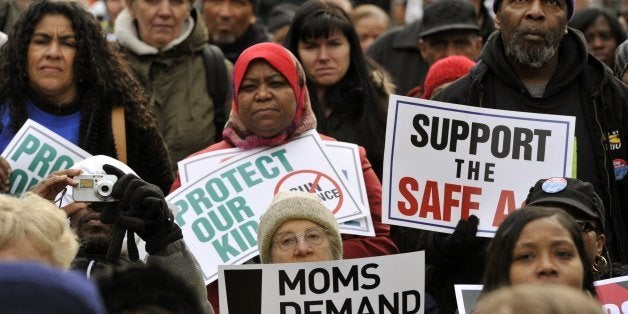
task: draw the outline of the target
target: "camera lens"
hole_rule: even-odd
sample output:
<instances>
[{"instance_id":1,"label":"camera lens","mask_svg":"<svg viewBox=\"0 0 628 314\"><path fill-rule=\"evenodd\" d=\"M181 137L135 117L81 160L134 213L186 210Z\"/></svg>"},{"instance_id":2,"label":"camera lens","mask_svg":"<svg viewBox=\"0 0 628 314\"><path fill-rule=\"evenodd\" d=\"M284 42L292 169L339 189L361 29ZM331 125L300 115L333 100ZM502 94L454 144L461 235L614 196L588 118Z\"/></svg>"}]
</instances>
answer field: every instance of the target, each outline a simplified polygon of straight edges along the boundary
<instances>
[{"instance_id":1,"label":"camera lens","mask_svg":"<svg viewBox=\"0 0 628 314\"><path fill-rule=\"evenodd\" d=\"M113 182L112 182L108 180L104 180L99 182L98 181L96 189L97 193L100 198L104 198L109 197L112 192Z\"/></svg>"}]
</instances>

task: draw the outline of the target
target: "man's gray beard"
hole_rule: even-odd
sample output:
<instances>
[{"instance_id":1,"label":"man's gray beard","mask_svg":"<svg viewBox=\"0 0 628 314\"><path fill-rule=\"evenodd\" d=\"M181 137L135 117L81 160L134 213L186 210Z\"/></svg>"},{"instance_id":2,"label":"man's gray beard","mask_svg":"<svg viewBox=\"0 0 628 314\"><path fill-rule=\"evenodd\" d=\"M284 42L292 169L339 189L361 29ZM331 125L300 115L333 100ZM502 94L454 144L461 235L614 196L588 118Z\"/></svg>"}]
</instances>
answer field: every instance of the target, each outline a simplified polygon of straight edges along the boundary
<instances>
[{"instance_id":1,"label":"man's gray beard","mask_svg":"<svg viewBox=\"0 0 628 314\"><path fill-rule=\"evenodd\" d=\"M540 68L548 64L557 52L562 38L562 33L555 33L549 32L545 34L545 42L541 45L531 45L527 48L523 38L523 31L516 31L512 33L509 41L501 35L504 40L504 44L506 55L514 59L516 62L531 68Z\"/></svg>"}]
</instances>

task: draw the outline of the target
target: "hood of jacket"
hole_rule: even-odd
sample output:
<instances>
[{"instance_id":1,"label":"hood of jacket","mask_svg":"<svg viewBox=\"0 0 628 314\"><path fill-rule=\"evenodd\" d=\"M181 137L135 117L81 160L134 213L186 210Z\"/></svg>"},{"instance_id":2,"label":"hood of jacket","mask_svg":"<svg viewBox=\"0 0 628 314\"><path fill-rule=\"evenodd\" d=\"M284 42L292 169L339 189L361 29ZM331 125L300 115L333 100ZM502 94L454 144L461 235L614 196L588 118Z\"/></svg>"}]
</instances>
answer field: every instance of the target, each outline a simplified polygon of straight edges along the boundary
<instances>
[{"instance_id":1,"label":"hood of jacket","mask_svg":"<svg viewBox=\"0 0 628 314\"><path fill-rule=\"evenodd\" d=\"M556 70L546 87L545 93L543 98L548 98L562 90L568 85L578 78L587 65L593 58L588 57L586 42L583 35L578 31L568 27L568 32L563 38L559 46L558 52L560 56ZM527 89L514 70L505 54L503 38L500 31L493 33L489 38L486 45L481 54L481 63L485 64L497 77L508 85L518 90L527 90ZM482 67L478 65L470 73L472 77L481 75L483 71Z\"/></svg>"},{"instance_id":2,"label":"hood of jacket","mask_svg":"<svg viewBox=\"0 0 628 314\"><path fill-rule=\"evenodd\" d=\"M116 27L114 32L117 38L119 45L129 52L138 55L167 55L174 56L183 54L188 55L201 49L203 45L207 43L208 39L208 32L202 20L198 18L198 13L196 9L192 9L190 16L184 23L182 31L180 35L160 50L149 45L140 39L136 21L130 14L126 7L119 15L115 23Z\"/></svg>"}]
</instances>

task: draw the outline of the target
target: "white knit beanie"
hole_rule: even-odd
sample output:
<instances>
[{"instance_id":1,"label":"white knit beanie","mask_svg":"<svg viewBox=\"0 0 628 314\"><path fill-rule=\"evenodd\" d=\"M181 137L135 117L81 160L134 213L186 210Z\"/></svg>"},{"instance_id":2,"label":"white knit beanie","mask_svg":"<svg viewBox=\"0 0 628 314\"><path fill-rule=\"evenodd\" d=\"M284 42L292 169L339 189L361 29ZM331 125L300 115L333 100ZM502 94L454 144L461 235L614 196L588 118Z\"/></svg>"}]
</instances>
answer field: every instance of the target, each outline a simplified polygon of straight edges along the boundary
<instances>
[{"instance_id":1,"label":"white knit beanie","mask_svg":"<svg viewBox=\"0 0 628 314\"><path fill-rule=\"evenodd\" d=\"M298 191L286 191L276 194L268 210L261 216L258 231L258 243L261 262L265 264L272 263L270 251L275 233L285 222L299 219L308 220L313 222L328 230L330 238L332 253L334 259L338 260L342 259L342 240L338 228L338 224L335 218L329 209L325 207L319 197L314 194Z\"/></svg>"}]
</instances>

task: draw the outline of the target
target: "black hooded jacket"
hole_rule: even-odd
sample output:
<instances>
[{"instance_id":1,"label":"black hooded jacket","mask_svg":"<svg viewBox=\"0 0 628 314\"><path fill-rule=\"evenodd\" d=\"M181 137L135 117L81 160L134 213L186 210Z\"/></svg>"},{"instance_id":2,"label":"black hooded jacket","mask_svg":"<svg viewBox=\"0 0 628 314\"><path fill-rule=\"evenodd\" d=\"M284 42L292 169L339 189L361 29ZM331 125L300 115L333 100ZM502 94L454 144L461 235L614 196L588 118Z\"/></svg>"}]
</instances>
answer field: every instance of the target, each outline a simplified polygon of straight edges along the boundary
<instances>
[{"instance_id":1,"label":"black hooded jacket","mask_svg":"<svg viewBox=\"0 0 628 314\"><path fill-rule=\"evenodd\" d=\"M587 53L584 37L579 31L569 28L560 45L557 69L547 84L543 97L537 99L532 97L511 66L504 52L502 36L496 31L489 39L481 55L481 61L465 76L448 87L436 100L453 103L497 109L576 116L577 156L577 176L580 180L591 182L603 200L606 210L606 245L613 260L628 264L628 152L626 135L628 131L628 87L614 77L611 69L595 58Z\"/></svg>"}]
</instances>

